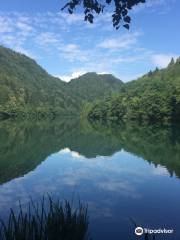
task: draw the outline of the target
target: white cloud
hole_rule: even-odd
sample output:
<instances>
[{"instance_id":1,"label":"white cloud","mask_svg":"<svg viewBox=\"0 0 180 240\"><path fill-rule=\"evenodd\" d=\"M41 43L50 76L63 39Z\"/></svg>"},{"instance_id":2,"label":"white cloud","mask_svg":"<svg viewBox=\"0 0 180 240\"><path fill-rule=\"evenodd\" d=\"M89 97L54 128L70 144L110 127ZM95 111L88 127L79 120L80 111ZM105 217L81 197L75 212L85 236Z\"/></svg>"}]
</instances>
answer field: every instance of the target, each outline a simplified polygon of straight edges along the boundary
<instances>
[{"instance_id":1,"label":"white cloud","mask_svg":"<svg viewBox=\"0 0 180 240\"><path fill-rule=\"evenodd\" d=\"M137 62L144 59L146 56L146 54L145 53L141 53L143 54L135 55L125 56L119 57L112 59L112 63L118 64L123 63L130 63Z\"/></svg>"},{"instance_id":2,"label":"white cloud","mask_svg":"<svg viewBox=\"0 0 180 240\"><path fill-rule=\"evenodd\" d=\"M41 46L47 47L47 45L51 45L51 46L55 44L59 43L60 40L59 40L57 35L55 33L51 32L41 32L41 34L40 32L36 38L35 37L35 42Z\"/></svg>"},{"instance_id":3,"label":"white cloud","mask_svg":"<svg viewBox=\"0 0 180 240\"><path fill-rule=\"evenodd\" d=\"M49 66L48 71L55 75L59 75L61 79L67 82L87 72L113 73L125 81L133 79L147 69L152 67L152 63L156 66L161 67L165 67L169 62L172 56L176 54L159 54L151 49L149 50L142 45L140 37L143 33L139 30L127 32L117 31L113 30L109 35L109 28L107 31L107 24L112 29L111 15L108 13L97 17L94 25L88 25L84 23L82 14L76 14L70 15L64 12L56 13L51 12L30 14L28 13L6 13L0 12L0 43L23 53L40 61L43 66ZM154 0L149 2L146 7L153 5L160 6L163 1ZM38 56L42 56L41 60ZM37 54L38 58L33 53Z\"/></svg>"},{"instance_id":4,"label":"white cloud","mask_svg":"<svg viewBox=\"0 0 180 240\"><path fill-rule=\"evenodd\" d=\"M155 175L164 176L168 176L169 174L168 170L166 168L159 165L155 168L152 168L152 173Z\"/></svg>"},{"instance_id":5,"label":"white cloud","mask_svg":"<svg viewBox=\"0 0 180 240\"><path fill-rule=\"evenodd\" d=\"M113 50L122 49L122 50L130 48L133 45L137 43L138 37L142 34L139 32L134 32L136 33L131 33L125 34L119 37L113 38L108 38L104 40L100 43L99 42L98 47L102 48L109 49Z\"/></svg>"},{"instance_id":6,"label":"white cloud","mask_svg":"<svg viewBox=\"0 0 180 240\"><path fill-rule=\"evenodd\" d=\"M31 26L31 22L30 19L20 14L12 13L6 13L0 12L0 44L14 49L15 50L25 54L29 56L34 57L34 55L30 54L30 51L26 49L23 45L30 40L30 36L32 37L34 33L34 28L35 27Z\"/></svg>"},{"instance_id":7,"label":"white cloud","mask_svg":"<svg viewBox=\"0 0 180 240\"><path fill-rule=\"evenodd\" d=\"M75 158L81 158L84 157L77 152L73 151L71 151L71 156Z\"/></svg>"},{"instance_id":8,"label":"white cloud","mask_svg":"<svg viewBox=\"0 0 180 240\"><path fill-rule=\"evenodd\" d=\"M60 60L64 59L65 61L74 62L74 61L83 62L89 60L88 56L87 51L83 49L77 44L73 43L74 39L69 38L68 40L64 38L65 29L71 28L70 24L76 24L81 21L82 24L84 24L82 17L82 15L78 14L69 15L69 14L63 12L57 13L48 12L46 13L39 13L30 15L26 13L6 13L0 12L0 44L7 46L16 50L19 49L23 49L23 52L29 52L27 45L37 45L34 47L39 47L47 53L52 54L52 46L56 49L57 54L56 56L57 58L59 54ZM57 32L57 28L60 30Z\"/></svg>"},{"instance_id":9,"label":"white cloud","mask_svg":"<svg viewBox=\"0 0 180 240\"><path fill-rule=\"evenodd\" d=\"M67 148L65 148L61 150L57 153L60 154L70 154L72 157L77 158L82 158L83 156L79 153L75 151L71 151L71 149Z\"/></svg>"},{"instance_id":10,"label":"white cloud","mask_svg":"<svg viewBox=\"0 0 180 240\"><path fill-rule=\"evenodd\" d=\"M29 24L28 24L24 22L20 21L16 23L16 27L23 32L28 33L33 31L32 25L31 27Z\"/></svg>"},{"instance_id":11,"label":"white cloud","mask_svg":"<svg viewBox=\"0 0 180 240\"><path fill-rule=\"evenodd\" d=\"M87 72L91 72L91 68L90 70L79 70L75 71L68 75L61 75L55 76L66 82L70 82L69 81L77 78L87 73ZM97 74L101 75L105 74L109 74L109 72L105 71L101 72L97 72Z\"/></svg>"},{"instance_id":12,"label":"white cloud","mask_svg":"<svg viewBox=\"0 0 180 240\"><path fill-rule=\"evenodd\" d=\"M75 44L62 44L56 48L59 50L59 54L61 58L63 57L65 59L71 62L80 62L78 61L82 62L87 61L89 60L88 55L86 50L82 50L79 45Z\"/></svg>"},{"instance_id":13,"label":"white cloud","mask_svg":"<svg viewBox=\"0 0 180 240\"><path fill-rule=\"evenodd\" d=\"M171 8L173 4L176 0L146 0L146 3L143 3L138 5L133 8L133 12L136 13L146 10L148 10L149 13L155 12L159 14L163 14L168 12Z\"/></svg>"},{"instance_id":14,"label":"white cloud","mask_svg":"<svg viewBox=\"0 0 180 240\"><path fill-rule=\"evenodd\" d=\"M105 71L103 72L98 72L99 75L110 74L110 73Z\"/></svg>"},{"instance_id":15,"label":"white cloud","mask_svg":"<svg viewBox=\"0 0 180 240\"><path fill-rule=\"evenodd\" d=\"M82 14L75 13L71 14L64 12L59 12L58 15L58 17L61 17L66 23L70 25L75 24L79 23L77 22L83 23L84 17L84 15Z\"/></svg>"},{"instance_id":16,"label":"white cloud","mask_svg":"<svg viewBox=\"0 0 180 240\"><path fill-rule=\"evenodd\" d=\"M4 33L8 33L13 31L12 22L10 19L7 19L1 16L0 17L0 34Z\"/></svg>"},{"instance_id":17,"label":"white cloud","mask_svg":"<svg viewBox=\"0 0 180 240\"><path fill-rule=\"evenodd\" d=\"M58 75L58 77L62 80L66 82L68 82L73 79L77 78L82 75L86 73L86 71L80 70L76 71L71 73L72 74L66 75Z\"/></svg>"},{"instance_id":18,"label":"white cloud","mask_svg":"<svg viewBox=\"0 0 180 240\"><path fill-rule=\"evenodd\" d=\"M155 54L151 56L151 60L154 65L160 68L164 68L167 67L167 66L170 62L172 58L177 59L178 57L178 55L172 54Z\"/></svg>"}]
</instances>

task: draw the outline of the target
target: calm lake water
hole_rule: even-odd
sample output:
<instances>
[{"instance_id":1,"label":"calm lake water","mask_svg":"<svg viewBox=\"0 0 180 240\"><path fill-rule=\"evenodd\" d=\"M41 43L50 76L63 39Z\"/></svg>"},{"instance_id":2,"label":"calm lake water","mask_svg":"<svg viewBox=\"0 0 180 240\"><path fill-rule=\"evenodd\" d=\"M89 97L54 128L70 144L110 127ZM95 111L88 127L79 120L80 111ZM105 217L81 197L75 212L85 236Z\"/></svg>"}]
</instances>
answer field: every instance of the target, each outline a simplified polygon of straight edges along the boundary
<instances>
[{"instance_id":1,"label":"calm lake water","mask_svg":"<svg viewBox=\"0 0 180 240\"><path fill-rule=\"evenodd\" d=\"M155 239L165 239L180 240L180 130L176 127L142 126L135 124L129 124L117 126L112 126L67 120L20 122L6 121L0 122L0 217L5 219L10 208L16 208L20 199L22 204L27 204L30 194L34 200L47 193L69 199L78 198L89 205L90 225L89 230L93 240L135 240L134 227L130 219L134 220L139 226L156 229L161 228L174 229L174 234L168 235L158 235Z\"/></svg>"}]
</instances>

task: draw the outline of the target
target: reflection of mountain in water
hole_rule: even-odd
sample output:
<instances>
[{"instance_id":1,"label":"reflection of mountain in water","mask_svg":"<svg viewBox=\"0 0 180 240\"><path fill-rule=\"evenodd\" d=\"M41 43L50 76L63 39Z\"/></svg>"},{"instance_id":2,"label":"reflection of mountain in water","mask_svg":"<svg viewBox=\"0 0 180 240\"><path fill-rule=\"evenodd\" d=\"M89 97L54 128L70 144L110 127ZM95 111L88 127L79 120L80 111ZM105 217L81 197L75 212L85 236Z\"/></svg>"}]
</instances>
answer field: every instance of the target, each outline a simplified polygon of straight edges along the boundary
<instances>
[{"instance_id":1,"label":"reflection of mountain in water","mask_svg":"<svg viewBox=\"0 0 180 240\"><path fill-rule=\"evenodd\" d=\"M31 171L45 159L49 155L62 149L67 148L80 154L88 158L93 158L97 156L109 156L123 148L127 151L137 155L154 164L160 164L164 166L169 170L171 175L174 171L180 178L180 136L177 131L177 128L163 128L155 126L141 126L129 124L119 126L112 126L96 124L92 124L84 122L74 121L67 119L63 121L59 120L34 122L20 122L6 121L0 123L0 183L2 183L25 174Z\"/></svg>"},{"instance_id":2,"label":"reflection of mountain in water","mask_svg":"<svg viewBox=\"0 0 180 240\"><path fill-rule=\"evenodd\" d=\"M69 148L73 151L76 151L89 158L99 155L112 155L114 152L119 150L118 140L110 138L105 134L104 136L102 133L92 129L89 124L84 125L77 121L71 121L67 119L64 121L58 121L60 120L52 121L28 122L20 122L6 121L0 123L0 183L6 182L16 177L23 175L32 170L44 160L47 156L64 148Z\"/></svg>"},{"instance_id":3,"label":"reflection of mountain in water","mask_svg":"<svg viewBox=\"0 0 180 240\"><path fill-rule=\"evenodd\" d=\"M117 138L119 143L120 148L123 148L124 150L144 159L145 160L156 165L161 165L167 168L171 176L174 172L180 178L180 128L176 126L172 126L164 127L157 125L140 125L133 123L128 123L119 127L115 126L111 127L106 125L96 125L95 128L98 129L104 133L106 132L114 138Z\"/></svg>"}]
</instances>

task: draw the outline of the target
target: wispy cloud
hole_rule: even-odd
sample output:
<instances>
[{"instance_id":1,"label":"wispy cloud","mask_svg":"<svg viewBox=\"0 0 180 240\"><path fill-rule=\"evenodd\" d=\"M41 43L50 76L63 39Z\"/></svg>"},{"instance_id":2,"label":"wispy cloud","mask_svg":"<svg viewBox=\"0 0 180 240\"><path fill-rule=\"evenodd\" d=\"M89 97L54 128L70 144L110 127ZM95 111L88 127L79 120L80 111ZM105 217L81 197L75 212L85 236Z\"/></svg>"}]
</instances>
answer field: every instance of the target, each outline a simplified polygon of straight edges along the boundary
<instances>
[{"instance_id":1,"label":"wispy cloud","mask_svg":"<svg viewBox=\"0 0 180 240\"><path fill-rule=\"evenodd\" d=\"M13 31L12 23L11 19L6 19L5 17L1 16L0 17L0 31L1 35L3 33L9 33Z\"/></svg>"},{"instance_id":2,"label":"wispy cloud","mask_svg":"<svg viewBox=\"0 0 180 240\"><path fill-rule=\"evenodd\" d=\"M60 40L57 35L58 34L56 34L52 32L42 32L38 34L37 37L34 38L34 39L36 43L37 44L43 47L46 47L52 45L50 46L54 45L58 45L56 44L60 42Z\"/></svg>"},{"instance_id":3,"label":"wispy cloud","mask_svg":"<svg viewBox=\"0 0 180 240\"><path fill-rule=\"evenodd\" d=\"M163 14L168 13L166 12L170 11L171 7L172 7L176 0L146 0L146 3L144 4L140 4L134 7L133 9L133 13L138 13L142 11L146 11L147 13L151 13L155 12L153 13Z\"/></svg>"},{"instance_id":4,"label":"wispy cloud","mask_svg":"<svg viewBox=\"0 0 180 240\"><path fill-rule=\"evenodd\" d=\"M170 62L172 58L177 59L178 57L178 55L172 54L153 54L151 57L151 59L154 65L156 65L158 67L163 68L167 67L167 66Z\"/></svg>"},{"instance_id":5,"label":"wispy cloud","mask_svg":"<svg viewBox=\"0 0 180 240\"><path fill-rule=\"evenodd\" d=\"M16 49L22 47L25 42L29 39L29 37L34 35L35 33L35 28L33 27L29 18L22 16L17 15L19 14L13 13L4 13L0 12L0 44Z\"/></svg>"},{"instance_id":6,"label":"wispy cloud","mask_svg":"<svg viewBox=\"0 0 180 240\"><path fill-rule=\"evenodd\" d=\"M67 60L71 62L77 61L80 62L88 61L88 57L87 52L86 50L82 50L79 45L75 44L60 44L62 45L58 46L59 56L62 57Z\"/></svg>"},{"instance_id":7,"label":"wispy cloud","mask_svg":"<svg viewBox=\"0 0 180 240\"><path fill-rule=\"evenodd\" d=\"M34 13L0 12L0 44L4 45L34 58L52 74L58 76L66 81L88 71L105 72L113 73L123 80L127 81L134 78L156 66L163 67L167 64L172 56L178 55L177 52L160 51L154 50L151 44L144 45L144 39L148 38L142 30L132 29L128 32L123 30L117 31L113 30L111 19L111 14L107 12L103 15L98 17L93 25L86 24L83 20L84 16L78 13L70 15L64 12L50 12ZM152 3L154 8L163 5L167 0L159 0L149 1L144 9L149 9Z\"/></svg>"},{"instance_id":8,"label":"wispy cloud","mask_svg":"<svg viewBox=\"0 0 180 240\"><path fill-rule=\"evenodd\" d=\"M58 14L58 18L59 17L64 20L64 22L70 25L73 25L78 23L82 24L84 19L84 15L82 14L77 14L79 13L69 15L68 13L63 12L59 12Z\"/></svg>"},{"instance_id":9,"label":"wispy cloud","mask_svg":"<svg viewBox=\"0 0 180 240\"><path fill-rule=\"evenodd\" d=\"M139 32L133 32L135 33L131 33L125 34L119 37L112 38L108 38L104 40L100 43L99 42L98 47L108 49L115 49L113 50L120 49L127 49L131 47L135 44L137 43L138 37L142 34Z\"/></svg>"}]
</instances>

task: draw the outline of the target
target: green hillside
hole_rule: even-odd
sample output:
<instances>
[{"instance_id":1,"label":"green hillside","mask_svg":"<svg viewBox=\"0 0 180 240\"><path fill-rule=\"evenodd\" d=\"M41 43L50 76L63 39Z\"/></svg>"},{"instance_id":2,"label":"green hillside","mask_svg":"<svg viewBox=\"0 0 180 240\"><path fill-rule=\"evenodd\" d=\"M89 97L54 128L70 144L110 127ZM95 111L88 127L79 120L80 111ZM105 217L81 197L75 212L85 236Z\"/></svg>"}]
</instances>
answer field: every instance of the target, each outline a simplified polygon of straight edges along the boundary
<instances>
[{"instance_id":1,"label":"green hillside","mask_svg":"<svg viewBox=\"0 0 180 240\"><path fill-rule=\"evenodd\" d=\"M165 122L180 120L180 58L175 62L173 59L166 69L152 71L140 78L125 84L121 81L110 74L99 74L92 72L83 75L66 83L50 75L33 60L23 54L17 53L9 49L0 46L0 118L12 116L41 116L49 115L53 116L58 115L64 116L79 115L88 116L89 119L109 119L119 121L119 120L132 119L143 121L154 122L160 121Z\"/></svg>"},{"instance_id":2,"label":"green hillside","mask_svg":"<svg viewBox=\"0 0 180 240\"><path fill-rule=\"evenodd\" d=\"M38 112L41 113L53 113L58 112L62 113L69 112L71 113L78 109L77 99L72 94L66 86L66 84L58 79L51 76L44 70L33 60L23 55L6 48L0 46L0 111L10 114L25 113L29 112L34 113Z\"/></svg>"},{"instance_id":3,"label":"green hillside","mask_svg":"<svg viewBox=\"0 0 180 240\"><path fill-rule=\"evenodd\" d=\"M131 82L125 84L123 88L119 93L107 98L102 101L96 101L92 104L88 104L85 109L85 114L91 119L109 119L118 121L128 119L134 119L142 121L154 122L161 121L163 122L176 121L180 120L180 57L176 62L172 59L171 63L169 65L166 69L151 71L143 77Z\"/></svg>"},{"instance_id":4,"label":"green hillside","mask_svg":"<svg viewBox=\"0 0 180 240\"><path fill-rule=\"evenodd\" d=\"M59 114L64 116L65 115L79 114L80 111L84 102L92 99L101 98L110 94L120 88L122 84L122 82L110 75L101 75L90 73L83 76L68 83L66 83L50 75L33 60L23 54L17 53L9 49L0 46L0 117L5 117L15 115L49 115L55 115Z\"/></svg>"},{"instance_id":5,"label":"green hillside","mask_svg":"<svg viewBox=\"0 0 180 240\"><path fill-rule=\"evenodd\" d=\"M114 75L108 74L98 74L94 72L90 72L83 75L78 78L74 79L71 80L68 84L71 89L79 96L84 100L87 101L92 101L98 97L100 98L104 98L114 93L119 92L124 84L123 83L123 82L113 76Z\"/></svg>"}]
</instances>

